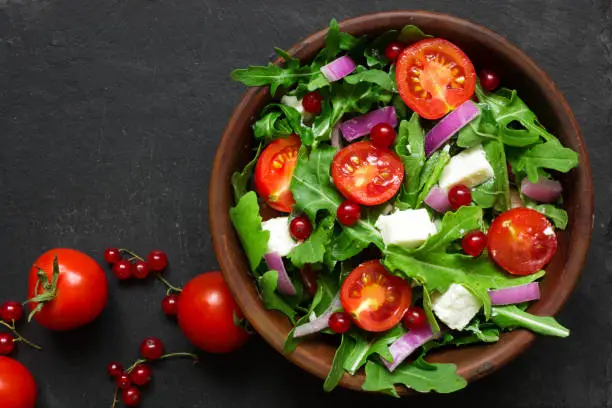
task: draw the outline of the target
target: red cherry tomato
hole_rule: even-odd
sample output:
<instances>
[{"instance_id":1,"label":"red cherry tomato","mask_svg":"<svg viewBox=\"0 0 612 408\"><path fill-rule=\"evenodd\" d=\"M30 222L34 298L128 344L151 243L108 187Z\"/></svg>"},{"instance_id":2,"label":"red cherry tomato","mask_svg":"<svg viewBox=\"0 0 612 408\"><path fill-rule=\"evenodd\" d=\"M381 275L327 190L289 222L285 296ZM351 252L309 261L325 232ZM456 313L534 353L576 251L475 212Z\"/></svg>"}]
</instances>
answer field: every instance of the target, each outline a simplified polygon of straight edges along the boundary
<instances>
[{"instance_id":1,"label":"red cherry tomato","mask_svg":"<svg viewBox=\"0 0 612 408\"><path fill-rule=\"evenodd\" d=\"M177 318L180 327L187 338L197 347L212 353L224 353L234 351L243 345L249 337L245 329L236 325L234 316L241 319L243 315L236 304L220 272L209 272L197 276L187 283L180 295Z\"/></svg>"},{"instance_id":2,"label":"red cherry tomato","mask_svg":"<svg viewBox=\"0 0 612 408\"><path fill-rule=\"evenodd\" d=\"M516 275L528 275L539 271L550 261L557 249L557 238L550 222L540 213L530 208L516 208L505 212L495 218L488 232L487 243L489 255L498 265L510 273Z\"/></svg>"},{"instance_id":3,"label":"red cherry tomato","mask_svg":"<svg viewBox=\"0 0 612 408\"><path fill-rule=\"evenodd\" d=\"M26 367L19 362L11 358L0 356L0 400L2 408L34 408L37 396L37 390L35 380Z\"/></svg>"},{"instance_id":4,"label":"red cherry tomato","mask_svg":"<svg viewBox=\"0 0 612 408\"><path fill-rule=\"evenodd\" d=\"M392 198L400 188L404 175L403 165L399 157L389 149L376 147L368 141L361 141L349 145L337 152L333 160L331 168L331 174L335 185L344 197L357 203L370 206L381 204Z\"/></svg>"},{"instance_id":5,"label":"red cherry tomato","mask_svg":"<svg viewBox=\"0 0 612 408\"><path fill-rule=\"evenodd\" d=\"M37 284L39 267L46 272L48 280L52 280L54 258L57 256L60 273L57 283L56 297L43 305L42 310L34 314L34 319L47 329L60 331L71 330L89 323L98 317L107 304L108 292L108 285L106 275L98 263L86 254L72 249L60 248L47 251L36 260L30 270L28 288L28 297L32 298L44 292L43 285ZM36 309L37 303L30 303L30 310Z\"/></svg>"},{"instance_id":6,"label":"red cherry tomato","mask_svg":"<svg viewBox=\"0 0 612 408\"><path fill-rule=\"evenodd\" d=\"M278 211L289 213L295 203L293 196L289 188L291 180L297 161L297 156L301 141L297 135L293 134L284 139L280 138L275 140L264 149L256 164L254 178L256 191L264 200L269 206Z\"/></svg>"},{"instance_id":7,"label":"red cherry tomato","mask_svg":"<svg viewBox=\"0 0 612 408\"><path fill-rule=\"evenodd\" d=\"M473 64L463 51L449 41L438 38L431 38L420 41L405 48L397 60L396 79L400 95L405 103L414 111L426 119L438 119L472 97L475 89L476 75Z\"/></svg>"},{"instance_id":8,"label":"red cherry tomato","mask_svg":"<svg viewBox=\"0 0 612 408\"><path fill-rule=\"evenodd\" d=\"M389 273L378 260L373 260L362 263L350 273L342 285L340 294L341 302L345 311L351 315L355 323L364 330L375 332L386 331L399 323L409 307L412 298L410 285L404 280Z\"/></svg>"}]
</instances>

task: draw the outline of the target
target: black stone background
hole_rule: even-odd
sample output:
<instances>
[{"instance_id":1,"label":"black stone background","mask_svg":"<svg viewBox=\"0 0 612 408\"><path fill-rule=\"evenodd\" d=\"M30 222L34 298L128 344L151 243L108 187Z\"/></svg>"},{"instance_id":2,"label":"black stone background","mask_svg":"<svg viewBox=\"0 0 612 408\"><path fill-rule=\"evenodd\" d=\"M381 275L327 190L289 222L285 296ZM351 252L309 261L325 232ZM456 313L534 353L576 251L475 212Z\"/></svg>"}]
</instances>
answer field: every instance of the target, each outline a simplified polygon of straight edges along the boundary
<instances>
[{"instance_id":1,"label":"black stone background","mask_svg":"<svg viewBox=\"0 0 612 408\"><path fill-rule=\"evenodd\" d=\"M204 356L198 368L185 361L166 362L156 367L154 383L144 394L144 407L264 407L413 406L582 407L612 406L612 324L610 210L612 196L610 146L612 49L609 2L605 0L424 0L384 1L314 0L295 2L275 0L0 0L0 299L24 299L28 267L43 250L59 246L77 247L100 260L106 245L126 246L142 253L158 246L168 252L172 266L167 277L181 285L198 273L218 267L209 237L207 193L214 151L227 119L245 88L229 79L231 68L266 63L274 45L287 48L302 37L321 28L333 17L340 19L376 11L399 9L427 9L454 14L485 25L510 39L542 66L566 95L586 139L594 172L597 211L590 255L578 287L558 319L573 330L569 339L539 338L534 347L499 372L452 396L425 396L402 401L340 390L325 395L320 381L290 363L256 336L240 352L225 356ZM53 334L33 324L21 330L46 348L41 354L23 346L16 357L30 368L39 383L39 408L110 407L113 386L104 373L106 362L116 359L126 362L134 359L141 339L151 334L160 337L172 351L192 349L173 322L161 315L159 303L164 291L156 282L121 284L111 277L109 306L98 321L80 332Z\"/></svg>"}]
</instances>

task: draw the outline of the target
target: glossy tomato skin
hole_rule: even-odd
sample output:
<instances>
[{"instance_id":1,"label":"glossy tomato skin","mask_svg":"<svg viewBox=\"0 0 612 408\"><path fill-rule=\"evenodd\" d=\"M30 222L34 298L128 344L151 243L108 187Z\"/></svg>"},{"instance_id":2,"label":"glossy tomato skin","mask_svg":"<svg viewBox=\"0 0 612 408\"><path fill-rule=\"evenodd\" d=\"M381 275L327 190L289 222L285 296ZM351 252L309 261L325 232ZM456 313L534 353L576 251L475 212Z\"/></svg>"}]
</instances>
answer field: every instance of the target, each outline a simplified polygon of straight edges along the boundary
<instances>
[{"instance_id":1,"label":"glossy tomato skin","mask_svg":"<svg viewBox=\"0 0 612 408\"><path fill-rule=\"evenodd\" d=\"M405 103L413 110L426 119L439 119L449 112L469 99L474 93L476 81L476 73L472 63L465 53L449 41L438 38L428 38L420 41L405 48L397 60L396 79L400 95Z\"/></svg>"},{"instance_id":2,"label":"glossy tomato skin","mask_svg":"<svg viewBox=\"0 0 612 408\"><path fill-rule=\"evenodd\" d=\"M382 332L390 329L399 323L410 306L412 297L410 285L404 280L389 273L378 260L371 260L361 264L350 273L341 286L340 297L344 310L351 315L354 322L362 329L372 332Z\"/></svg>"},{"instance_id":3,"label":"glossy tomato skin","mask_svg":"<svg viewBox=\"0 0 612 408\"><path fill-rule=\"evenodd\" d=\"M553 257L557 249L557 238L553 227L546 217L533 209L525 208L515 208L501 214L493 220L487 236L487 244L488 252L492 259L502 268L514 275L528 275L540 271Z\"/></svg>"},{"instance_id":4,"label":"glossy tomato skin","mask_svg":"<svg viewBox=\"0 0 612 408\"><path fill-rule=\"evenodd\" d=\"M26 367L19 362L11 358L0 356L0 406L3 408L34 408L37 396L37 389L35 381L33 377Z\"/></svg>"},{"instance_id":5,"label":"glossy tomato skin","mask_svg":"<svg viewBox=\"0 0 612 408\"><path fill-rule=\"evenodd\" d=\"M404 177L404 169L400 158L388 148L378 148L368 141L360 141L349 145L338 151L334 157L331 168L331 174L335 185L344 197L359 204L370 206L381 204L392 198L398 192Z\"/></svg>"},{"instance_id":6,"label":"glossy tomato skin","mask_svg":"<svg viewBox=\"0 0 612 408\"><path fill-rule=\"evenodd\" d=\"M234 313L240 320L243 316L232 296L220 272L216 271L202 274L197 276L187 283L180 295L177 318L179 326L185 335L196 347L211 353L225 353L233 351L242 346L248 338L248 334L245 329L237 326L234 321Z\"/></svg>"},{"instance_id":7,"label":"glossy tomato skin","mask_svg":"<svg viewBox=\"0 0 612 408\"><path fill-rule=\"evenodd\" d=\"M108 282L104 271L96 261L89 256L77 250L65 248L58 248L47 251L36 260L30 270L28 288L28 299L38 295L34 292L38 278L38 267L42 268L47 274L48 278L52 278L54 256L58 257L60 273L58 280L57 295L55 299L45 304L40 312L34 314L34 319L44 327L51 330L62 331L71 330L89 323L96 319L106 306L108 297ZM29 303L31 311L36 307L37 303ZM39 293L42 291L39 285Z\"/></svg>"},{"instance_id":8,"label":"glossy tomato skin","mask_svg":"<svg viewBox=\"0 0 612 408\"><path fill-rule=\"evenodd\" d=\"M254 177L255 187L257 192L269 206L278 211L289 213L295 203L293 196L289 188L291 180L297 161L298 150L301 145L301 140L297 135L293 134L286 138L279 138L270 143L262 152L256 164Z\"/></svg>"}]
</instances>

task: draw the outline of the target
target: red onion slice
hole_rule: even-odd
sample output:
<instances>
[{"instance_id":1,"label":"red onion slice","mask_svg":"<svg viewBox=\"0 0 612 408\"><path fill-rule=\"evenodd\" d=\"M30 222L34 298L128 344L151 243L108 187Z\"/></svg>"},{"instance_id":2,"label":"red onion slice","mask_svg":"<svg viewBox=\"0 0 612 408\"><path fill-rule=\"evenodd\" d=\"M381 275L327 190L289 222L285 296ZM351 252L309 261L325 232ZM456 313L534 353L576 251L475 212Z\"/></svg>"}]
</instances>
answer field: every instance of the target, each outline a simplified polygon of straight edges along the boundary
<instances>
[{"instance_id":1,"label":"red onion slice","mask_svg":"<svg viewBox=\"0 0 612 408\"><path fill-rule=\"evenodd\" d=\"M393 371L411 354L417 349L434 338L432 331L428 323L425 327L417 329L411 330L393 343L388 349L393 357L393 362L389 362L384 359L382 361L389 371Z\"/></svg>"},{"instance_id":2,"label":"red onion slice","mask_svg":"<svg viewBox=\"0 0 612 408\"><path fill-rule=\"evenodd\" d=\"M546 203L554 202L561 194L563 190L561 184L557 181L540 177L536 183L532 183L526 178L521 181L521 192L526 196L536 201Z\"/></svg>"},{"instance_id":3,"label":"red onion slice","mask_svg":"<svg viewBox=\"0 0 612 408\"><path fill-rule=\"evenodd\" d=\"M440 120L430 131L426 136L425 141L425 152L427 157L428 157L439 148L461 129L478 116L480 115L480 111L476 105L470 100L468 100Z\"/></svg>"},{"instance_id":4,"label":"red onion slice","mask_svg":"<svg viewBox=\"0 0 612 408\"><path fill-rule=\"evenodd\" d=\"M342 308L342 305L338 294L337 294L328 308L325 312L315 319L309 322L299 326L294 329L293 333L293 337L296 338L301 337L319 332L325 329L329 326L329 319L332 314L336 311Z\"/></svg>"},{"instance_id":5,"label":"red onion slice","mask_svg":"<svg viewBox=\"0 0 612 408\"><path fill-rule=\"evenodd\" d=\"M515 304L540 299L540 293L538 281L513 287L496 290L489 290L488 292L492 305L504 305Z\"/></svg>"},{"instance_id":6,"label":"red onion slice","mask_svg":"<svg viewBox=\"0 0 612 408\"><path fill-rule=\"evenodd\" d=\"M397 117L395 109L393 106L388 106L348 120L344 122L340 125L340 130L345 140L350 142L362 136L369 134L373 127L380 123L386 123L395 128L397 125Z\"/></svg>"},{"instance_id":7,"label":"red onion slice","mask_svg":"<svg viewBox=\"0 0 612 408\"><path fill-rule=\"evenodd\" d=\"M278 285L277 287L280 293L287 295L296 295L296 290L285 268L282 258L279 254L275 252L264 254L264 258L269 268L278 272Z\"/></svg>"},{"instance_id":8,"label":"red onion slice","mask_svg":"<svg viewBox=\"0 0 612 408\"><path fill-rule=\"evenodd\" d=\"M424 201L427 205L436 211L443 214L453 209L448 199L448 193L436 186L434 186L427 195Z\"/></svg>"},{"instance_id":9,"label":"red onion slice","mask_svg":"<svg viewBox=\"0 0 612 408\"><path fill-rule=\"evenodd\" d=\"M345 56L340 57L326 65L321 67L320 70L324 76L329 82L333 82L343 78L351 73L356 69L356 65L351 58L345 55Z\"/></svg>"}]
</instances>

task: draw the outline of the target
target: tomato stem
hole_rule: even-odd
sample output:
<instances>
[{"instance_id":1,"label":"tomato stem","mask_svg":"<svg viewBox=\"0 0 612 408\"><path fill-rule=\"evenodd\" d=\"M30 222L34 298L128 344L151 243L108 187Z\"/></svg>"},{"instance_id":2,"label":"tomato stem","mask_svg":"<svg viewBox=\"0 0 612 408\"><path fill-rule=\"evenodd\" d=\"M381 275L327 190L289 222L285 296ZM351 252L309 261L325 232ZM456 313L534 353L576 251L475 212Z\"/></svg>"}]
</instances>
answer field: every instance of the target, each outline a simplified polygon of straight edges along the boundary
<instances>
[{"instance_id":1,"label":"tomato stem","mask_svg":"<svg viewBox=\"0 0 612 408\"><path fill-rule=\"evenodd\" d=\"M24 343L37 350L42 350L42 347L28 340L22 336L18 333L15 327L15 323L10 324L4 321L0 320L0 325L4 326L10 330L13 334L15 337L14 342L20 342Z\"/></svg>"},{"instance_id":2,"label":"tomato stem","mask_svg":"<svg viewBox=\"0 0 612 408\"><path fill-rule=\"evenodd\" d=\"M34 315L42 310L45 304L54 300L57 295L57 289L60 273L58 257L56 254L53 261L53 266L52 275L50 279L45 271L41 268L37 266L38 272L37 276L38 278L34 290L33 297L25 301L24 304L31 303L37 303L35 307L28 316L27 322L30 322ZM39 291L41 285L43 289L40 294Z\"/></svg>"}]
</instances>

